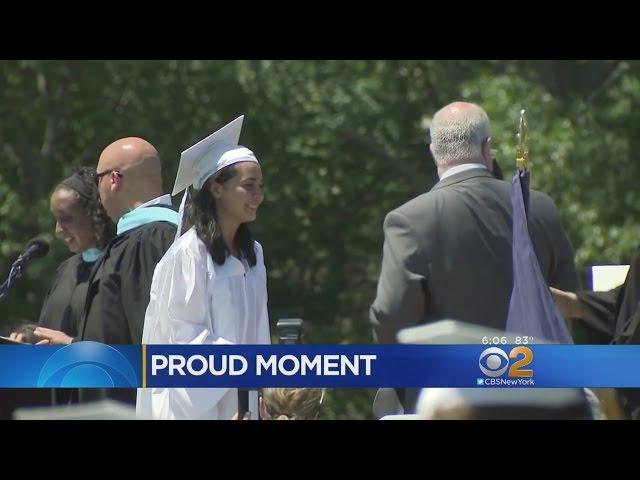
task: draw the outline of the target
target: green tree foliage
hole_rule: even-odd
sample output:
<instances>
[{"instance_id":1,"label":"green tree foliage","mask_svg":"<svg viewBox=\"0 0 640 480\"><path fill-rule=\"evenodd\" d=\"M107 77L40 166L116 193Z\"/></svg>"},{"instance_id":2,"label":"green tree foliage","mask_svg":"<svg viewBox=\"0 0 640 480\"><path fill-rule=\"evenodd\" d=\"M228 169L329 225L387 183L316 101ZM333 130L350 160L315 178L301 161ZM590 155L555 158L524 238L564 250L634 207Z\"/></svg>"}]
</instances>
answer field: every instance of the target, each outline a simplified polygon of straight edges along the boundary
<instances>
[{"instance_id":1,"label":"green tree foliage","mask_svg":"<svg viewBox=\"0 0 640 480\"><path fill-rule=\"evenodd\" d=\"M36 320L43 296L59 262L68 255L63 245L53 239L53 220L48 211L48 197L56 183L78 165L95 165L103 147L122 136L141 136L152 142L162 154L166 190L171 187L181 151L242 113L247 115L241 141L259 154L265 175L266 200L254 229L265 250L269 279L271 321L286 316L304 317L308 343L369 343L368 308L374 297L381 256L383 218L388 211L430 188L438 180L425 144L431 115L444 104L459 99L483 104L492 121L493 142L506 177L514 170L515 133L520 109L527 108L531 133L532 187L548 193L558 205L573 244L580 271L590 264L625 261L637 244L640 233L640 194L634 185L640 166L634 158L640 144L640 63L631 61L263 61L5 61L0 63L0 276L5 278L12 261L29 238L46 232L52 241L52 254L30 265L24 277L0 306L0 327L5 333L15 324ZM370 418L372 391L344 390L330 393L325 404L324 418Z\"/></svg>"}]
</instances>

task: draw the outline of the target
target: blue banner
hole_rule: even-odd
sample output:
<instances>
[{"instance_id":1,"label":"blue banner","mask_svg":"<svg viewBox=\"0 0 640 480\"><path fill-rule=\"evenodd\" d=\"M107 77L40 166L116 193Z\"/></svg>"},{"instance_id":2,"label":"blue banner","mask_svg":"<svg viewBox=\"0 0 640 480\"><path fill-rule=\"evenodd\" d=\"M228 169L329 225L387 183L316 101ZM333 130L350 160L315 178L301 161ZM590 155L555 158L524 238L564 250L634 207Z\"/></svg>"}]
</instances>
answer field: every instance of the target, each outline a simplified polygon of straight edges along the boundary
<instances>
[{"instance_id":1,"label":"blue banner","mask_svg":"<svg viewBox=\"0 0 640 480\"><path fill-rule=\"evenodd\" d=\"M506 326L506 331L516 334L530 336L540 339L545 339L550 342L569 344L573 342L565 321L555 305L542 271L529 234L526 207L528 203L528 193L529 173L517 170L511 182L511 199L513 214L512 258L513 262L513 280L514 284L510 301ZM526 192L527 200L523 199Z\"/></svg>"},{"instance_id":2,"label":"blue banner","mask_svg":"<svg viewBox=\"0 0 640 480\"><path fill-rule=\"evenodd\" d=\"M0 346L0 387L15 387L104 388L136 387L141 385L142 377L141 345L112 346L96 342L79 342L66 346L4 345Z\"/></svg>"},{"instance_id":3,"label":"blue banner","mask_svg":"<svg viewBox=\"0 0 640 480\"><path fill-rule=\"evenodd\" d=\"M234 345L179 345L113 346L92 342L81 342L66 346L0 346L0 387L124 388L141 387L318 387L355 388L402 387L542 387L640 387L640 346L530 345Z\"/></svg>"}]
</instances>

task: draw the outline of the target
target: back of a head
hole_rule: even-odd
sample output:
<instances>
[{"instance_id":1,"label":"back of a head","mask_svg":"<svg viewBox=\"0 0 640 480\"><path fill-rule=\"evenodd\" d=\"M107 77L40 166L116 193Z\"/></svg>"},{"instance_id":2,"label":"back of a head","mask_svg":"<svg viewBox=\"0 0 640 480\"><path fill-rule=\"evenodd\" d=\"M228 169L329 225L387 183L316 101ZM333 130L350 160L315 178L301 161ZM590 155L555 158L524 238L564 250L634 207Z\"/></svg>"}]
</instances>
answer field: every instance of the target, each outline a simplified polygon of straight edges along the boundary
<instances>
[{"instance_id":1,"label":"back of a head","mask_svg":"<svg viewBox=\"0 0 640 480\"><path fill-rule=\"evenodd\" d=\"M325 390L321 388L264 388L263 395L264 408L266 415L269 419L286 420L313 420L318 417Z\"/></svg>"},{"instance_id":2,"label":"back of a head","mask_svg":"<svg viewBox=\"0 0 640 480\"><path fill-rule=\"evenodd\" d=\"M592 418L587 401L581 389L529 389L471 388L430 388L423 391L418 402L418 413L421 418L431 420L583 420Z\"/></svg>"},{"instance_id":3,"label":"back of a head","mask_svg":"<svg viewBox=\"0 0 640 480\"><path fill-rule=\"evenodd\" d=\"M108 188L109 184L103 185L104 182L109 182L110 178L100 180L99 186L100 194L104 205L111 217L116 217L140 204L155 198L163 194L161 168L161 164L158 152L154 146L144 139L137 137L127 137L115 141L105 148L100 157L97 169L99 175L104 173L117 172L122 179L121 184L117 189Z\"/></svg>"},{"instance_id":4,"label":"back of a head","mask_svg":"<svg viewBox=\"0 0 640 480\"><path fill-rule=\"evenodd\" d=\"M101 154L98 166L98 172L112 169L127 173L138 180L143 182L142 187L148 189L150 185L161 190L161 164L158 151L150 142L138 137L127 137L115 141L105 148Z\"/></svg>"},{"instance_id":5,"label":"back of a head","mask_svg":"<svg viewBox=\"0 0 640 480\"><path fill-rule=\"evenodd\" d=\"M449 164L456 164L476 162L482 158L482 142L490 137L489 118L482 108L475 104L463 102L454 102L440 109L433 117L430 128L431 148L436 165L441 166Z\"/></svg>"}]
</instances>

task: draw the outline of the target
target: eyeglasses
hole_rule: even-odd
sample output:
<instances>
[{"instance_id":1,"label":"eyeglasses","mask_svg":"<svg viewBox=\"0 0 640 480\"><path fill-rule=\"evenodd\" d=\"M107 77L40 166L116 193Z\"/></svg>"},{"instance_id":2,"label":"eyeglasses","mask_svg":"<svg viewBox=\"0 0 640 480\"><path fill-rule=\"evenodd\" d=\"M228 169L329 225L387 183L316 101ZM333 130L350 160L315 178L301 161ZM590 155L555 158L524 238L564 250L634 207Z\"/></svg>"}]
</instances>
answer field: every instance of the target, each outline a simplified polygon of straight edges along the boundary
<instances>
[{"instance_id":1,"label":"eyeglasses","mask_svg":"<svg viewBox=\"0 0 640 480\"><path fill-rule=\"evenodd\" d=\"M114 169L109 169L99 173L95 172L94 177L97 185L98 184L99 184L101 177L102 177L113 172L115 172L117 176L119 176L121 179L124 175L118 171Z\"/></svg>"}]
</instances>

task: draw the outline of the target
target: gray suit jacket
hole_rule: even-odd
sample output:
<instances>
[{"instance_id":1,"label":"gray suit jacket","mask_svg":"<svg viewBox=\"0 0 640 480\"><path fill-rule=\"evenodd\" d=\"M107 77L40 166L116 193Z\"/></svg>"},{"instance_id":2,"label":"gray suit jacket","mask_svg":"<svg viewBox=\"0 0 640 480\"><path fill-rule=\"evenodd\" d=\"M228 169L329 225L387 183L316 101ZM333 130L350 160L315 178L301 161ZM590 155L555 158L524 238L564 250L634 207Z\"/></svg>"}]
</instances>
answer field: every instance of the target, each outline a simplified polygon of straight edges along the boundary
<instances>
[{"instance_id":1,"label":"gray suit jacket","mask_svg":"<svg viewBox=\"0 0 640 480\"><path fill-rule=\"evenodd\" d=\"M458 173L439 182L428 192L410 201L389 213L384 222L385 237L382 266L376 298L370 310L370 318L376 339L379 343L396 343L396 334L400 329L446 318L502 329L505 327L513 283L512 266L512 212L510 196L511 183L495 179L487 170L475 169ZM547 195L531 190L530 196L529 229L542 272L549 285L574 292L580 286L574 264L574 252L563 229L554 203Z\"/></svg>"}]
</instances>

